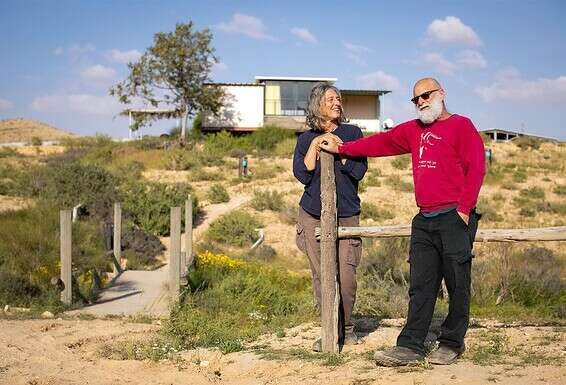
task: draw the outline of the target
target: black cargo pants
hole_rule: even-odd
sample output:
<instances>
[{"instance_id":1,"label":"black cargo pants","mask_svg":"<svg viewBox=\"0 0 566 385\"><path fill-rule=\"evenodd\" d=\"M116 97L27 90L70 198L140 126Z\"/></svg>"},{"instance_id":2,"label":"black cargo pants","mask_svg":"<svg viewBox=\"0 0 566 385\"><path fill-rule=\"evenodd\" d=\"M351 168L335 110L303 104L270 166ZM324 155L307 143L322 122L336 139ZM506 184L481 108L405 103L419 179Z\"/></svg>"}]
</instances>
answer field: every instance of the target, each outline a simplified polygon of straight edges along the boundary
<instances>
[{"instance_id":1,"label":"black cargo pants","mask_svg":"<svg viewBox=\"0 0 566 385\"><path fill-rule=\"evenodd\" d=\"M455 210L433 217L428 218L419 213L414 217L412 224L409 259L410 265L409 309L406 323L397 340L397 345L409 348L422 354L425 354L424 341L429 329L442 279L445 281L449 296L449 312L441 327L441 334L438 338L439 343L463 351L464 347L464 339L469 323L472 248L480 216L474 210L470 213L469 224L465 223Z\"/></svg>"}]
</instances>

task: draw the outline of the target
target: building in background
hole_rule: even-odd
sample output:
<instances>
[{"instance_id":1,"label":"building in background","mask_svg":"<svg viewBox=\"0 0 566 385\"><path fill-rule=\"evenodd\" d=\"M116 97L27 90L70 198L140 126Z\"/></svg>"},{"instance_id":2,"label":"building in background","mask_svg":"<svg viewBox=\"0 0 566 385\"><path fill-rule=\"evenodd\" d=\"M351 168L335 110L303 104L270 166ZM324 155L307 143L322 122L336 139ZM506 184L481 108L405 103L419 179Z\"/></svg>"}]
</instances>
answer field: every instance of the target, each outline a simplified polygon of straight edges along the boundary
<instances>
[{"instance_id":1,"label":"building in background","mask_svg":"<svg viewBox=\"0 0 566 385\"><path fill-rule=\"evenodd\" d=\"M224 89L225 95L222 109L217 117L204 111L202 127L203 131L216 131L225 130L242 132L255 130L265 125L275 125L297 131L303 131L307 129L305 122L310 92L314 85L322 82L333 84L338 80L334 78L312 77L289 77L255 76L255 83L211 83L206 86L220 87ZM341 90L343 109L351 124L355 124L364 130L371 132L381 131L381 102L380 97L390 92L382 90Z\"/></svg>"}]
</instances>

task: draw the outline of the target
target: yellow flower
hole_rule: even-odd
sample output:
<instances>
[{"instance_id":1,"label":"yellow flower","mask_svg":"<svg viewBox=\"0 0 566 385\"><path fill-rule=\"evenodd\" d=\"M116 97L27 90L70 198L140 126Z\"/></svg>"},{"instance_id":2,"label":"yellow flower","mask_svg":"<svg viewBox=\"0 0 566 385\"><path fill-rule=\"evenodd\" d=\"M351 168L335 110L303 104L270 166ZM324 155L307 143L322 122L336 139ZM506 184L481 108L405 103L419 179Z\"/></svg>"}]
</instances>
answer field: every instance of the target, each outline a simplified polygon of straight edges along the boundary
<instances>
[{"instance_id":1,"label":"yellow flower","mask_svg":"<svg viewBox=\"0 0 566 385\"><path fill-rule=\"evenodd\" d=\"M199 264L203 265L207 265L220 267L224 267L234 269L247 265L245 262L234 259L222 254L215 254L207 250L201 253L197 253L196 257Z\"/></svg>"}]
</instances>

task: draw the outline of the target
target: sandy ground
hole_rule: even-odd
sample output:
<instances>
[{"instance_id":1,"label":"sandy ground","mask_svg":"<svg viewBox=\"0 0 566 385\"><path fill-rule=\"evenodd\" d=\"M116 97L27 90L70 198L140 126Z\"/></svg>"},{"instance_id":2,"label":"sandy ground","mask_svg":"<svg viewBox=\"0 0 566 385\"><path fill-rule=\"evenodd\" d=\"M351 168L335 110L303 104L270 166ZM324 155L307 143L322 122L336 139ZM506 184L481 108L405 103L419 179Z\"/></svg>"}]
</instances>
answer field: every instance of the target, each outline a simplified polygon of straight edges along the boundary
<instances>
[{"instance_id":1,"label":"sandy ground","mask_svg":"<svg viewBox=\"0 0 566 385\"><path fill-rule=\"evenodd\" d=\"M467 343L471 350L455 364L448 366L428 366L405 368L377 368L371 360L372 351L394 344L402 320L385 320L365 337L362 345L346 347L342 353L345 362L337 366L328 366L307 350L320 331L313 325L303 325L286 331L286 336L281 338L271 335L265 336L244 352L223 354L215 350L200 349L180 352L174 359L161 361L108 359L109 346L120 347L125 341L146 340L159 331L160 325L127 322L123 320L80 320L75 318L63 320L0 320L0 384L27 385L83 384L193 384L342 384L486 384L495 383L519 385L524 384L566 384L566 353L564 341L566 328L548 327L527 327L499 328L494 325L469 330ZM508 340L506 347L514 352L503 355L504 363L489 362L483 366L473 363L473 346L490 333L504 335ZM296 351L304 352L302 357L297 357ZM538 360L529 359L536 356Z\"/></svg>"}]
</instances>

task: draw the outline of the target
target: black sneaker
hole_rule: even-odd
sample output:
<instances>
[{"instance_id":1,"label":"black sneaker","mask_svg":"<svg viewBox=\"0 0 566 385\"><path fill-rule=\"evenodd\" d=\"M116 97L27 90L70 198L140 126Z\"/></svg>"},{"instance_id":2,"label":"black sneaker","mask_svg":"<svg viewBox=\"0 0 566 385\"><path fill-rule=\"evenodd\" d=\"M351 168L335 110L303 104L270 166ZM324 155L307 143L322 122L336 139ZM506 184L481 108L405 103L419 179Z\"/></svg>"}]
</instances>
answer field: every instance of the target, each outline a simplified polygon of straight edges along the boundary
<instances>
[{"instance_id":1,"label":"black sneaker","mask_svg":"<svg viewBox=\"0 0 566 385\"><path fill-rule=\"evenodd\" d=\"M376 351L374 355L375 360L377 365L384 366L402 366L418 364L424 362L424 356L408 348L399 346L396 346L385 351Z\"/></svg>"},{"instance_id":2,"label":"black sneaker","mask_svg":"<svg viewBox=\"0 0 566 385\"><path fill-rule=\"evenodd\" d=\"M440 345L438 349L431 353L428 357L428 362L432 364L443 365L447 365L451 364L457 360L461 356L462 352L448 346L444 345Z\"/></svg>"}]
</instances>

